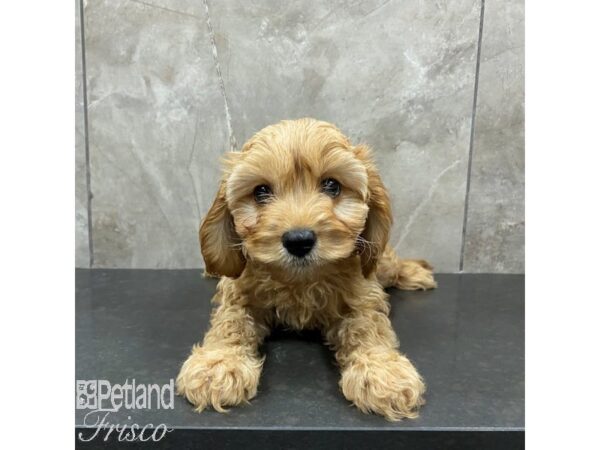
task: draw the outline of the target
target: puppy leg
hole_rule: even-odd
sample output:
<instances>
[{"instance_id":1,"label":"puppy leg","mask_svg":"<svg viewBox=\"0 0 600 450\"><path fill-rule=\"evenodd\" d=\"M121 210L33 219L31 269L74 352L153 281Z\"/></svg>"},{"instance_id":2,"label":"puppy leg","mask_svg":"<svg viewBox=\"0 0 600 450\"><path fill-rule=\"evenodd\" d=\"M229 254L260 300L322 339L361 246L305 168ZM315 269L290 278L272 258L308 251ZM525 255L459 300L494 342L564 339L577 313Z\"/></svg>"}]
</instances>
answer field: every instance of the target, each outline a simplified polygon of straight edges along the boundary
<instances>
[{"instance_id":1,"label":"puppy leg","mask_svg":"<svg viewBox=\"0 0 600 450\"><path fill-rule=\"evenodd\" d=\"M404 290L424 290L436 288L437 286L433 276L433 269L425 260L406 260L400 259L389 245L387 245L378 263L377 270L377 277L380 283L385 287L394 287Z\"/></svg>"},{"instance_id":2,"label":"puppy leg","mask_svg":"<svg viewBox=\"0 0 600 450\"><path fill-rule=\"evenodd\" d=\"M379 292L375 292L365 300L363 308L354 308L350 314L328 330L326 335L328 342L336 352L336 358L341 368L340 386L344 396L363 412L380 414L390 421L396 421L406 417L413 418L418 416L416 409L424 403L422 396L425 390L425 385L418 372L409 360L398 351L398 342L387 315L387 305L373 306L373 296L385 301L386 295L378 285ZM360 306L360 300L355 303Z\"/></svg>"},{"instance_id":3,"label":"puppy leg","mask_svg":"<svg viewBox=\"0 0 600 450\"><path fill-rule=\"evenodd\" d=\"M184 363L177 378L177 392L193 404L199 413L209 405L219 412L226 412L224 407L247 402L256 395L264 358L259 357L258 348L267 332L267 328L258 321L245 306L230 303L225 300L213 313L210 329L205 336L202 346L195 345L190 356Z\"/></svg>"}]
</instances>

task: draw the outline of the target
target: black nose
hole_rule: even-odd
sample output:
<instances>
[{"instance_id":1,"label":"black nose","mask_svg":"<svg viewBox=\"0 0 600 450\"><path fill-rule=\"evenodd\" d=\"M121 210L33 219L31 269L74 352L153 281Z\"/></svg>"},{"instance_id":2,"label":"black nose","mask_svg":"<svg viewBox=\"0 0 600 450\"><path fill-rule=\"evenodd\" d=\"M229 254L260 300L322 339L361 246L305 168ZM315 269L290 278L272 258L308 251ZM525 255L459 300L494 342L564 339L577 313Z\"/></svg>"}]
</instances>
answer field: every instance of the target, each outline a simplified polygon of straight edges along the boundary
<instances>
[{"instance_id":1,"label":"black nose","mask_svg":"<svg viewBox=\"0 0 600 450\"><path fill-rule=\"evenodd\" d=\"M298 257L302 257L309 253L314 246L316 239L316 235L312 230L304 229L294 229L283 234L282 239L282 243L289 253Z\"/></svg>"}]
</instances>

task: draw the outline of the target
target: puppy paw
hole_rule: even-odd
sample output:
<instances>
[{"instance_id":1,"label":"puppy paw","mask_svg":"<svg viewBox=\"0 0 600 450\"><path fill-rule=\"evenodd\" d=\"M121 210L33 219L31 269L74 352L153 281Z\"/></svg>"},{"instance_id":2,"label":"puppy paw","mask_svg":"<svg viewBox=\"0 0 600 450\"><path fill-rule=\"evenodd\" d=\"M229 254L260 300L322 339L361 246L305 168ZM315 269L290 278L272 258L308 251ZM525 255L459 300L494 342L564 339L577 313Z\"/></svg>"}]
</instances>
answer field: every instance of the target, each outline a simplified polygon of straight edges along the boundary
<instances>
[{"instance_id":1,"label":"puppy paw","mask_svg":"<svg viewBox=\"0 0 600 450\"><path fill-rule=\"evenodd\" d=\"M386 352L370 352L359 356L348 366L343 371L340 386L345 397L364 413L375 413L383 416L390 421L398 421L404 418L414 418L418 417L417 408L424 403L423 397L425 386L419 374L407 358L395 351L391 350Z\"/></svg>"},{"instance_id":2,"label":"puppy paw","mask_svg":"<svg viewBox=\"0 0 600 450\"><path fill-rule=\"evenodd\" d=\"M207 348L196 346L189 357L184 363L177 378L176 385L178 394L183 396L196 407L196 411L200 412L208 406L212 406L216 411L226 412L225 406L231 406L246 403L256 395L261 371L264 360L248 354L242 349L218 348Z\"/></svg>"},{"instance_id":3,"label":"puppy paw","mask_svg":"<svg viewBox=\"0 0 600 450\"><path fill-rule=\"evenodd\" d=\"M433 267L423 260L402 260L401 268L396 278L394 285L396 288L404 290L425 290L432 289L437 287L437 283L434 279L433 272Z\"/></svg>"}]
</instances>

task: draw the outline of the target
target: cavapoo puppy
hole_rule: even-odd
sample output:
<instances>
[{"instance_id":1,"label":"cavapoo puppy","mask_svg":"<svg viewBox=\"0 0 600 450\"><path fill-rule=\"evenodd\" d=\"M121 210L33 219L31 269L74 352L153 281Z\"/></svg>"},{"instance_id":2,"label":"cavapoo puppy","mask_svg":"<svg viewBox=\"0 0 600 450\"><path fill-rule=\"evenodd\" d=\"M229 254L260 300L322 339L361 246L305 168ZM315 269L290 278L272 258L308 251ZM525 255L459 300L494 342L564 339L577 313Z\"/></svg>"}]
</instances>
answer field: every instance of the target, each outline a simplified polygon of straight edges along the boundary
<instances>
[{"instance_id":1,"label":"cavapoo puppy","mask_svg":"<svg viewBox=\"0 0 600 450\"><path fill-rule=\"evenodd\" d=\"M209 406L223 413L225 407L247 402L256 395L264 359L259 352L259 347L273 326L279 324L295 329L320 329L328 346L333 349L341 372L339 385L344 396L362 411L377 413L391 420L417 417L416 409L423 403L424 383L414 366L398 349L399 343L388 317L390 307L384 286L411 290L435 288L432 268L423 260L401 260L387 244L392 218L388 195L366 146L353 144L333 125L312 118L282 122L264 128L249 140L240 151L226 154L223 175L216 198L200 229L201 249L208 274L222 277L218 284L210 328L201 344L195 345L177 377L177 390L200 411Z\"/></svg>"}]
</instances>

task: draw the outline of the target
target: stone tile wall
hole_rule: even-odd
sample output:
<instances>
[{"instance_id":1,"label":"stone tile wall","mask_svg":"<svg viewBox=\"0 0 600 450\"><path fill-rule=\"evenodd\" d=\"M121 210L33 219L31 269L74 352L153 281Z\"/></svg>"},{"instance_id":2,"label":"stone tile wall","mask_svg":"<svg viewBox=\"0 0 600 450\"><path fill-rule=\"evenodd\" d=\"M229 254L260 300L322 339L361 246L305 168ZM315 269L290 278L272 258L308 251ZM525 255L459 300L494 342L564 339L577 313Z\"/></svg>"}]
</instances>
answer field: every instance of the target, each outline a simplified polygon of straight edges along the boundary
<instances>
[{"instance_id":1,"label":"stone tile wall","mask_svg":"<svg viewBox=\"0 0 600 450\"><path fill-rule=\"evenodd\" d=\"M523 272L523 201L523 0L484 2L477 0L430 1L349 0L284 2L273 0L246 2L231 0L86 0L77 5L76 23L77 51L76 77L77 145L76 266L87 267L182 268L202 266L196 231L214 196L219 175L219 155L237 147L263 126L283 119L310 116L336 123L352 140L366 142L374 148L382 175L392 195L395 219L392 243L402 256L428 258L440 272Z\"/></svg>"}]
</instances>

